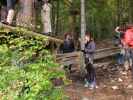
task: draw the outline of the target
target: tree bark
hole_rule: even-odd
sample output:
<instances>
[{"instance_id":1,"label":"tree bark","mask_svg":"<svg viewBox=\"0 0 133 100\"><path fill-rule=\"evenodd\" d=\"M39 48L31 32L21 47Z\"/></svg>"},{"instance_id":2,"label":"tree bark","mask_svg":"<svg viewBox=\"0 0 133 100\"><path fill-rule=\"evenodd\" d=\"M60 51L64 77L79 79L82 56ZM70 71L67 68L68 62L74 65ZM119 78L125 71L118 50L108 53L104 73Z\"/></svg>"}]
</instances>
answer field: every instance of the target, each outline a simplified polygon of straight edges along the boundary
<instances>
[{"instance_id":1,"label":"tree bark","mask_svg":"<svg viewBox=\"0 0 133 100\"><path fill-rule=\"evenodd\" d=\"M55 30L56 28L55 33L57 35L59 35L59 30L60 32L59 25L59 19L60 15L59 10L60 12L59 8L60 10L60 2L61 1L57 0L56 9L56 25L54 26L56 26Z\"/></svg>"},{"instance_id":2,"label":"tree bark","mask_svg":"<svg viewBox=\"0 0 133 100\"><path fill-rule=\"evenodd\" d=\"M43 29L43 33L48 34L46 33L51 33L52 32L51 21L51 9L52 5L49 3L44 3L43 7L42 8L42 12L41 10L42 15Z\"/></svg>"},{"instance_id":3,"label":"tree bark","mask_svg":"<svg viewBox=\"0 0 133 100\"><path fill-rule=\"evenodd\" d=\"M117 25L119 26L121 22L121 0L117 0Z\"/></svg>"},{"instance_id":4,"label":"tree bark","mask_svg":"<svg viewBox=\"0 0 133 100\"><path fill-rule=\"evenodd\" d=\"M19 26L28 27L26 28L34 29L35 27L35 10L34 3L35 5L35 0L19 0L19 4L20 8L17 16L17 20L16 24Z\"/></svg>"},{"instance_id":5,"label":"tree bark","mask_svg":"<svg viewBox=\"0 0 133 100\"><path fill-rule=\"evenodd\" d=\"M133 0L129 0L128 3L129 1L129 23L133 23Z\"/></svg>"},{"instance_id":6,"label":"tree bark","mask_svg":"<svg viewBox=\"0 0 133 100\"><path fill-rule=\"evenodd\" d=\"M84 50L84 41L83 43L84 40L86 29L85 16L85 0L81 0L81 49Z\"/></svg>"}]
</instances>

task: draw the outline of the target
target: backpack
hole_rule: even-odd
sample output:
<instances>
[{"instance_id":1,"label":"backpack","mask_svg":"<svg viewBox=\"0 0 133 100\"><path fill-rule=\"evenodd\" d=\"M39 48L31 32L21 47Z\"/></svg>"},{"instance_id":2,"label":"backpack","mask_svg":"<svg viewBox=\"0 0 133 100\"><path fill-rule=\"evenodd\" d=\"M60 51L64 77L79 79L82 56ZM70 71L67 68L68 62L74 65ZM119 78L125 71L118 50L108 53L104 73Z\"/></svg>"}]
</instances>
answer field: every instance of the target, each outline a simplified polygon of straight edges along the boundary
<instances>
[{"instance_id":1,"label":"backpack","mask_svg":"<svg viewBox=\"0 0 133 100\"><path fill-rule=\"evenodd\" d=\"M116 35L114 35L113 38L113 43L115 46L119 46L117 45L121 44L120 38Z\"/></svg>"},{"instance_id":2,"label":"backpack","mask_svg":"<svg viewBox=\"0 0 133 100\"><path fill-rule=\"evenodd\" d=\"M123 32L118 32L120 33L116 33L113 37L113 43L115 46L119 46L121 43L121 39L123 39L125 33Z\"/></svg>"}]
</instances>

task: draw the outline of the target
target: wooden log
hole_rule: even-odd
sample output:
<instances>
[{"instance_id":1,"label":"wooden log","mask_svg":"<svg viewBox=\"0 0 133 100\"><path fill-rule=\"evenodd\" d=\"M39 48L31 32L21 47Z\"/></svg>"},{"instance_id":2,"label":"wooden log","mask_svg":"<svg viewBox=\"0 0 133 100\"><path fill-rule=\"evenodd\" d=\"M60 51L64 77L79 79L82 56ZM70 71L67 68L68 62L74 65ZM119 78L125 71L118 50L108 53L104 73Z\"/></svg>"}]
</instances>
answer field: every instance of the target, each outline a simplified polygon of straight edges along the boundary
<instances>
[{"instance_id":1,"label":"wooden log","mask_svg":"<svg viewBox=\"0 0 133 100\"><path fill-rule=\"evenodd\" d=\"M41 37L50 41L58 42L59 43L63 43L63 40L52 37L44 35L44 34L37 33L21 27L14 27L10 26L0 23L0 28L3 29L7 29L4 31L5 30L0 31L1 32L6 32L8 31L6 30L11 31L19 32L26 35L35 36Z\"/></svg>"}]
</instances>

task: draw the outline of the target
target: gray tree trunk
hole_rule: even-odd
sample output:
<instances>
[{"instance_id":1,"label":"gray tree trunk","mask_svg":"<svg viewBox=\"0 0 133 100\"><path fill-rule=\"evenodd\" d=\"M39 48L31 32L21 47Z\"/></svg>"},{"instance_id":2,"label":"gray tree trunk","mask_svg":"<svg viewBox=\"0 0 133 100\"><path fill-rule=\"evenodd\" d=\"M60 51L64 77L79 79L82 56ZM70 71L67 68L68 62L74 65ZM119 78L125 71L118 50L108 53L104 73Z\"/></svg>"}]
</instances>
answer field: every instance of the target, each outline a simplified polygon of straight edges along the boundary
<instances>
[{"instance_id":1,"label":"gray tree trunk","mask_svg":"<svg viewBox=\"0 0 133 100\"><path fill-rule=\"evenodd\" d=\"M84 49L85 44L84 46L84 40L86 29L85 15L85 0L81 0L81 50L85 50ZM85 72L85 62L84 55L85 54L81 53L81 63L80 61L81 65L80 64L81 68L81 74L84 74Z\"/></svg>"},{"instance_id":2,"label":"gray tree trunk","mask_svg":"<svg viewBox=\"0 0 133 100\"><path fill-rule=\"evenodd\" d=\"M84 41L83 43L84 39L86 30L86 24L85 20L86 22L85 17L85 0L81 0L81 48L83 51L84 47Z\"/></svg>"},{"instance_id":3,"label":"gray tree trunk","mask_svg":"<svg viewBox=\"0 0 133 100\"><path fill-rule=\"evenodd\" d=\"M33 29L35 28L35 10L34 6L35 0L19 0L20 5L19 3L20 7L17 17L16 24L20 26L27 27Z\"/></svg>"},{"instance_id":4,"label":"gray tree trunk","mask_svg":"<svg viewBox=\"0 0 133 100\"><path fill-rule=\"evenodd\" d=\"M133 23L133 0L129 0L128 3L129 1L129 23Z\"/></svg>"},{"instance_id":5,"label":"gray tree trunk","mask_svg":"<svg viewBox=\"0 0 133 100\"><path fill-rule=\"evenodd\" d=\"M42 16L43 29L43 33L47 33L45 34L50 33L52 32L51 23L51 7L52 7L50 3L44 3L44 5L42 7L42 12L41 10Z\"/></svg>"}]
</instances>

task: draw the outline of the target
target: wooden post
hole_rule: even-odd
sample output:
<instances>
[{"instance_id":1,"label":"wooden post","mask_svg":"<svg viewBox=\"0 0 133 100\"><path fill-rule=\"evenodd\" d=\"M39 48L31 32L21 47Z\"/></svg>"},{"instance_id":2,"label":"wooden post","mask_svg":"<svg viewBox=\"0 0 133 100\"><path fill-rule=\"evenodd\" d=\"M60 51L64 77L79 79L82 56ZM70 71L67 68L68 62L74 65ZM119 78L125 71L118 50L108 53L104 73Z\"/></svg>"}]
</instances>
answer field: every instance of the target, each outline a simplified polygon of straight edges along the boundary
<instances>
[{"instance_id":1,"label":"wooden post","mask_svg":"<svg viewBox=\"0 0 133 100\"><path fill-rule=\"evenodd\" d=\"M16 18L16 22L17 26L20 26L28 28L33 30L34 28L35 30L35 10L34 5L36 0L19 0L19 6L20 8L17 14Z\"/></svg>"},{"instance_id":2,"label":"wooden post","mask_svg":"<svg viewBox=\"0 0 133 100\"><path fill-rule=\"evenodd\" d=\"M85 15L85 0L81 0L81 50L84 50L84 40L86 29ZM81 54L81 68L82 72L84 72L85 64L84 58L84 54L82 52Z\"/></svg>"}]
</instances>

